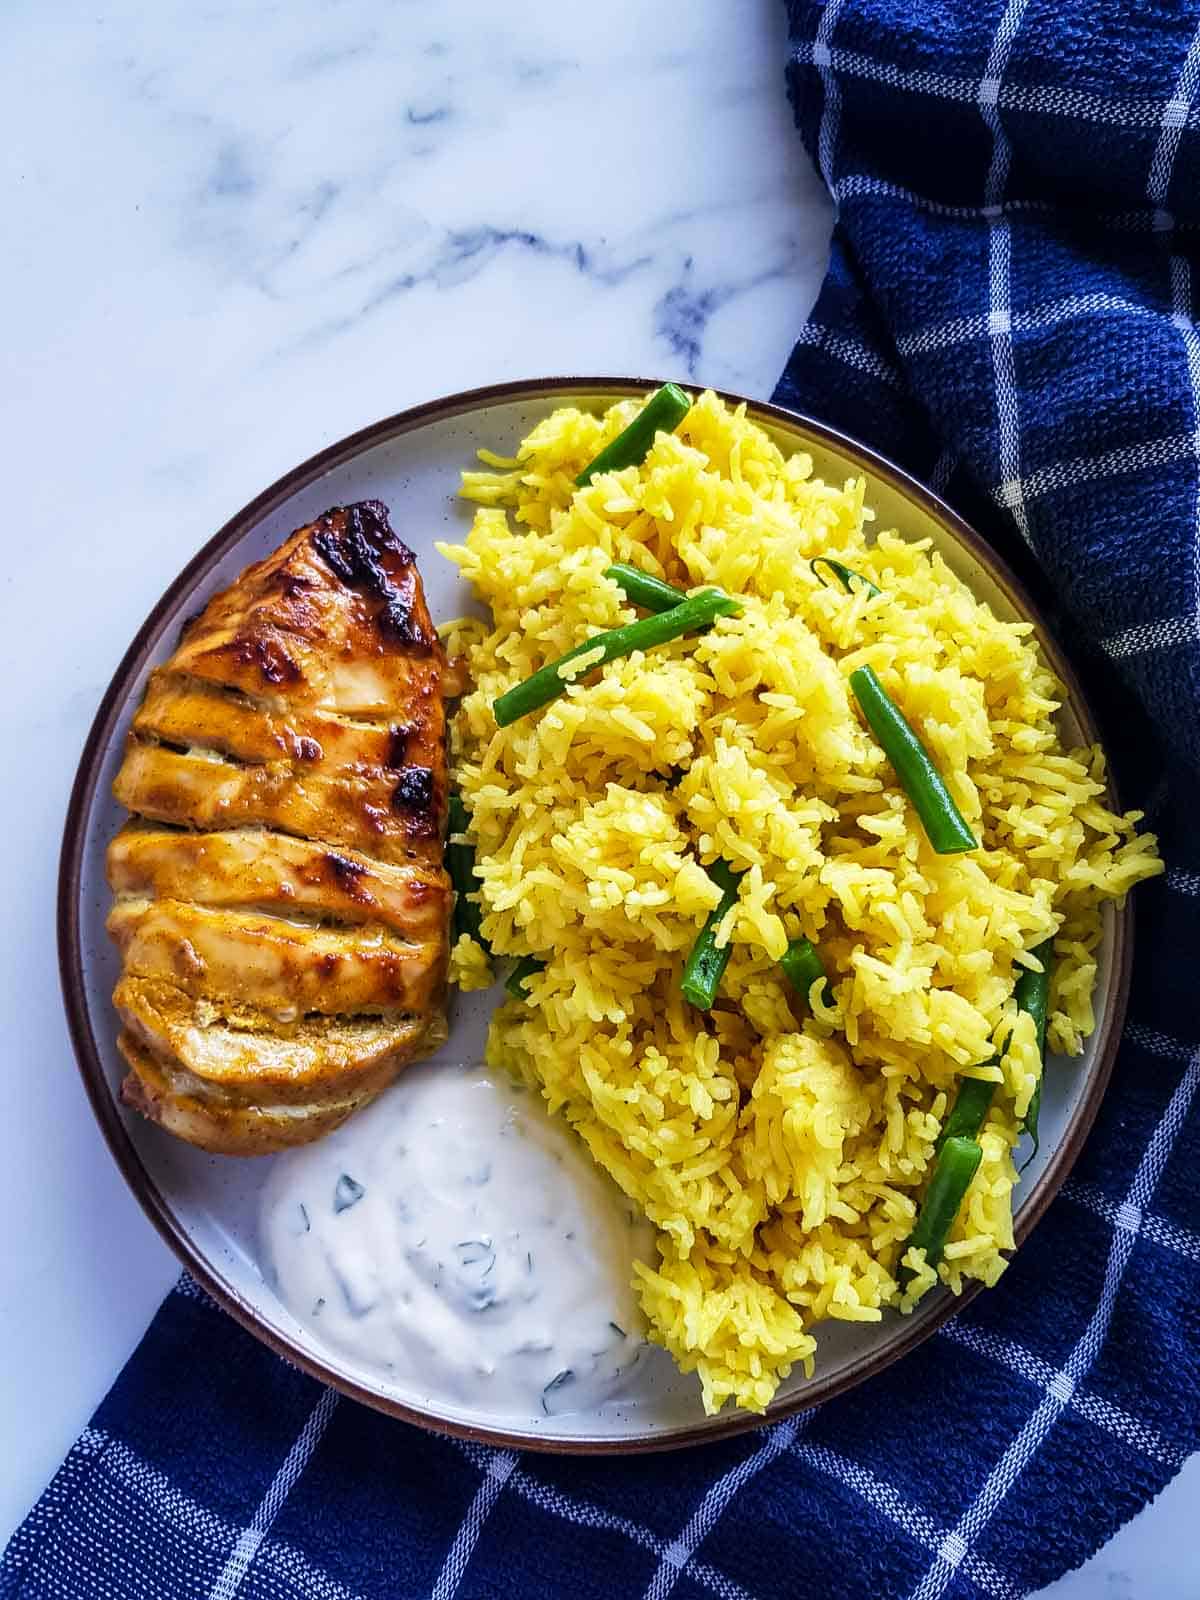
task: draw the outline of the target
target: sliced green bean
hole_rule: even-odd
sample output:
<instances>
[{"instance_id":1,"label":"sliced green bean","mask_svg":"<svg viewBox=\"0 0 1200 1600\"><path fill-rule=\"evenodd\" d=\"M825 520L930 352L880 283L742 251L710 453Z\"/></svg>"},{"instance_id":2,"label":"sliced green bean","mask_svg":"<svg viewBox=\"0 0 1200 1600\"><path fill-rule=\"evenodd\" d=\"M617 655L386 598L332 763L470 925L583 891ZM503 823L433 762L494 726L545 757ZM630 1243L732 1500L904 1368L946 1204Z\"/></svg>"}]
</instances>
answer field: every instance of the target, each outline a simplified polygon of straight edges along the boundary
<instances>
[{"instance_id":1,"label":"sliced green bean","mask_svg":"<svg viewBox=\"0 0 1200 1600\"><path fill-rule=\"evenodd\" d=\"M717 930L722 920L736 902L739 884L743 874L734 872L725 862L717 860L705 869L710 877L722 890L722 897L717 907L710 913L687 958L681 980L681 991L690 1004L703 1011L711 1010L731 952L730 944L719 949L715 943Z\"/></svg>"},{"instance_id":2,"label":"sliced green bean","mask_svg":"<svg viewBox=\"0 0 1200 1600\"><path fill-rule=\"evenodd\" d=\"M972 1139L954 1137L947 1140L939 1154L913 1230L901 1251L901 1258L913 1247L924 1249L926 1263L933 1268L941 1261L950 1231L982 1158L981 1147ZM913 1276L912 1268L901 1266L898 1277L903 1288Z\"/></svg>"},{"instance_id":3,"label":"sliced green bean","mask_svg":"<svg viewBox=\"0 0 1200 1600\"><path fill-rule=\"evenodd\" d=\"M581 656L595 654L596 660L588 670L639 650L645 650L711 626L717 617L740 614L740 603L715 588L689 598L671 609L595 635L500 696L494 703L493 710L498 725L504 727L539 709L564 693L570 681L570 673L564 674L562 669Z\"/></svg>"},{"instance_id":4,"label":"sliced green bean","mask_svg":"<svg viewBox=\"0 0 1200 1600\"><path fill-rule=\"evenodd\" d=\"M605 576L615 582L631 603L656 613L661 613L671 610L688 598L687 594L627 563L617 563L606 569Z\"/></svg>"},{"instance_id":5,"label":"sliced green bean","mask_svg":"<svg viewBox=\"0 0 1200 1600\"><path fill-rule=\"evenodd\" d=\"M513 999L525 1001L528 997L527 979L546 969L546 962L532 955L528 955L521 958L505 980L506 991Z\"/></svg>"},{"instance_id":6,"label":"sliced green bean","mask_svg":"<svg viewBox=\"0 0 1200 1600\"><path fill-rule=\"evenodd\" d=\"M1051 969L1053 957L1053 937L1043 942L1031 952L1043 964L1041 973L1024 968L1014 987L1014 997L1020 1011L1029 1013L1034 1022L1041 1070L1024 1119L1024 1129L1032 1138L1034 1149L1028 1160L1033 1159L1039 1148L1039 1119L1045 1068L1045 1039Z\"/></svg>"},{"instance_id":7,"label":"sliced green bean","mask_svg":"<svg viewBox=\"0 0 1200 1600\"><path fill-rule=\"evenodd\" d=\"M451 794L448 804L448 838L445 850L445 865L455 891L453 926L456 938L465 933L491 955L490 945L481 932L482 909L477 899L469 898L478 892L479 882L475 872L475 850L470 844L455 843L450 836L466 833L470 817L460 795Z\"/></svg>"},{"instance_id":8,"label":"sliced green bean","mask_svg":"<svg viewBox=\"0 0 1200 1600\"><path fill-rule=\"evenodd\" d=\"M855 593L854 584L862 587L869 596L878 596L883 592L870 580L863 575L839 562L827 557L817 557L810 562L811 569L820 578L819 568L823 566L830 570L848 593Z\"/></svg>"},{"instance_id":9,"label":"sliced green bean","mask_svg":"<svg viewBox=\"0 0 1200 1600\"><path fill-rule=\"evenodd\" d=\"M822 1000L827 1005L831 1003L832 997L824 967L819 952L813 943L804 936L789 942L779 964L788 980L804 1001L808 1003L813 984L819 980L823 981Z\"/></svg>"},{"instance_id":10,"label":"sliced green bean","mask_svg":"<svg viewBox=\"0 0 1200 1600\"><path fill-rule=\"evenodd\" d=\"M942 855L978 849L978 842L963 818L934 763L915 732L886 692L872 668L864 665L850 675L850 684L867 721L890 761L902 786L913 804L934 850Z\"/></svg>"},{"instance_id":11,"label":"sliced green bean","mask_svg":"<svg viewBox=\"0 0 1200 1600\"><path fill-rule=\"evenodd\" d=\"M939 1153L950 1138L975 1138L982 1127L998 1086L997 1082L971 1078L961 1078L954 1103L947 1116L934 1147L935 1155Z\"/></svg>"},{"instance_id":12,"label":"sliced green bean","mask_svg":"<svg viewBox=\"0 0 1200 1600\"><path fill-rule=\"evenodd\" d=\"M690 398L674 384L667 384L653 393L637 416L580 472L575 481L578 487L586 486L596 474L639 464L644 460L660 431L673 432L684 419L691 407Z\"/></svg>"}]
</instances>

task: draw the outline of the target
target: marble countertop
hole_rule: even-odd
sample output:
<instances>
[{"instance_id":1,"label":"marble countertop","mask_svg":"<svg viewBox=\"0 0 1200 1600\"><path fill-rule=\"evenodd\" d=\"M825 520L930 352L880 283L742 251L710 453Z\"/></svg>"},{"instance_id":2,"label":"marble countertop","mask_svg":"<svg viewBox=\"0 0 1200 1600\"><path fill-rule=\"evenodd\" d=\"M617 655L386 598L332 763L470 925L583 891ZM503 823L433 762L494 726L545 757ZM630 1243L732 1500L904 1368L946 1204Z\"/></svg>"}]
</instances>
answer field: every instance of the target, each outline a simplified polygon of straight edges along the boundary
<instances>
[{"instance_id":1,"label":"marble countertop","mask_svg":"<svg viewBox=\"0 0 1200 1600\"><path fill-rule=\"evenodd\" d=\"M1 984L10 1108L0 1127L0 1205L6 1289L0 1307L0 1543L27 1510L125 1359L178 1269L121 1182L97 1132L72 1064L57 988L53 912L58 836L75 761L102 689L137 625L179 567L226 518L292 464L367 422L433 396L510 377L570 372L641 373L768 394L820 283L831 211L793 130L782 84L783 9L777 0L694 0L687 8L617 0L601 9L537 0L506 10L475 0L350 0L270 5L9 0L0 23L6 225L1 263L9 376L0 398L12 523L0 593L0 672L10 684L8 748L21 773L2 800L19 867ZM1196 1592L1189 1512L1200 1489L1196 1463L1084 1570L1046 1592L1062 1599L1153 1600Z\"/></svg>"}]
</instances>

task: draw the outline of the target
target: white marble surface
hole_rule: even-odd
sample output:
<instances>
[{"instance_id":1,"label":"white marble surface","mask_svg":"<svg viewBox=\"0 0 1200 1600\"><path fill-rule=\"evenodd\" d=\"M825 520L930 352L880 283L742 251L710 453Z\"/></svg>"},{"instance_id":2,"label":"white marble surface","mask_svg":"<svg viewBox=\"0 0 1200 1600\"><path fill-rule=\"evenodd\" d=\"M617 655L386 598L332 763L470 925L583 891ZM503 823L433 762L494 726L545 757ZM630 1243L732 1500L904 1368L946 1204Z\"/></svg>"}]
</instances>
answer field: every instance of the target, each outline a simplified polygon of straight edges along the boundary
<instances>
[{"instance_id":1,"label":"white marble surface","mask_svg":"<svg viewBox=\"0 0 1200 1600\"><path fill-rule=\"evenodd\" d=\"M57 988L52 911L58 835L74 761L104 683L137 624L179 566L222 521L289 465L359 425L436 394L520 374L635 371L768 393L821 278L830 211L793 133L781 83L783 12L777 0L694 0L686 7L616 0L601 8L534 0L503 9L479 0L291 0L287 5L208 0L7 0L0 13L6 377L0 399L9 529L0 597L0 647L13 781L2 790L3 820L18 864L0 978L9 1112L0 1124L0 1441L0 1540L32 1502L122 1363L176 1272L174 1262L124 1190L97 1134L70 1059ZM1188 1517L1200 1490L1195 1462L1160 1501L1079 1574L1048 1591L1063 1600L1154 1600L1198 1592Z\"/></svg>"}]
</instances>

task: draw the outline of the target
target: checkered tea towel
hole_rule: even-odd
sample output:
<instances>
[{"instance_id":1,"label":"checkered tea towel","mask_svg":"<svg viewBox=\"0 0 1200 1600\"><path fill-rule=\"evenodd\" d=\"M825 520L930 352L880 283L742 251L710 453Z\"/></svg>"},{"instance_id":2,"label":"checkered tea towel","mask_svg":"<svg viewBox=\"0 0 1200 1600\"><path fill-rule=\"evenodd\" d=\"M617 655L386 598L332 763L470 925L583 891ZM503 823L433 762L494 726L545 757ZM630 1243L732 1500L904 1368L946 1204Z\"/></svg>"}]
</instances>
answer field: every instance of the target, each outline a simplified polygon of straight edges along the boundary
<instances>
[{"instance_id":1,"label":"checkered tea towel","mask_svg":"<svg viewBox=\"0 0 1200 1600\"><path fill-rule=\"evenodd\" d=\"M1200 340L1193 302L1200 210L1199 13L1166 0L1106 6L1074 0L792 0L789 80L800 129L839 206L830 275L776 395L867 440L940 486L1036 585L1102 708L1126 802L1145 806L1161 836L1169 874L1140 891L1137 965L1129 1025L1112 1088L1077 1171L1003 1281L895 1369L821 1409L714 1447L627 1460L550 1458L449 1442L360 1409L278 1361L183 1280L0 1563L2 1600L417 1600L624 1600L880 1600L988 1595L1015 1600L1083 1560L1165 1484L1200 1434L1200 1121L1192 1104L1200 1078L1200 780L1197 521L1200 517Z\"/></svg>"}]
</instances>

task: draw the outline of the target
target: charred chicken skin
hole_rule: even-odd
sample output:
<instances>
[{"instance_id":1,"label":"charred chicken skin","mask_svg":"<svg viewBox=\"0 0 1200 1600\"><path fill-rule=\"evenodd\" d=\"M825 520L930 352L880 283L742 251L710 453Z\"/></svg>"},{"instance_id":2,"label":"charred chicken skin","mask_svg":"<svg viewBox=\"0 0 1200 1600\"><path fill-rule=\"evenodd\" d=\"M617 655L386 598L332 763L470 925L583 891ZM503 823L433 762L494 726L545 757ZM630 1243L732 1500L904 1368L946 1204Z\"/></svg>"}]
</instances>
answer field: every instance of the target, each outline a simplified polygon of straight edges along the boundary
<instances>
[{"instance_id":1,"label":"charred chicken skin","mask_svg":"<svg viewBox=\"0 0 1200 1600\"><path fill-rule=\"evenodd\" d=\"M319 1138L386 1086L403 1066L443 1041L451 890L441 862L447 792L443 709L449 668L427 610L413 554L395 534L379 501L329 510L210 601L187 626L170 660L151 674L113 791L134 816L111 842L106 863L114 900L108 926L123 960L114 1000L122 1025L117 1043L130 1069L121 1089L126 1102L185 1140L220 1154L261 1154Z\"/></svg>"}]
</instances>

